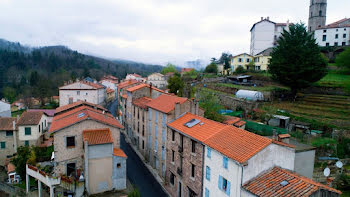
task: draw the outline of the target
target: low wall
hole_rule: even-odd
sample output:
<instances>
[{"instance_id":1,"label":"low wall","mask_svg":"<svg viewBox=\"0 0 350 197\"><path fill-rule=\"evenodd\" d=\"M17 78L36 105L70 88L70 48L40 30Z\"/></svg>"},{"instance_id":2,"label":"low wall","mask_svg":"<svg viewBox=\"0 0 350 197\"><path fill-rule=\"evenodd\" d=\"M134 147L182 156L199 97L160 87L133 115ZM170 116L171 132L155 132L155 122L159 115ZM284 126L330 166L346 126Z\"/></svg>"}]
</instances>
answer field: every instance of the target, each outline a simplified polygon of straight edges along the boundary
<instances>
[{"instance_id":1,"label":"low wall","mask_svg":"<svg viewBox=\"0 0 350 197\"><path fill-rule=\"evenodd\" d=\"M26 194L24 190L18 187L15 187L9 184L2 182L0 182L0 190L3 191L11 196L26 196Z\"/></svg>"}]
</instances>

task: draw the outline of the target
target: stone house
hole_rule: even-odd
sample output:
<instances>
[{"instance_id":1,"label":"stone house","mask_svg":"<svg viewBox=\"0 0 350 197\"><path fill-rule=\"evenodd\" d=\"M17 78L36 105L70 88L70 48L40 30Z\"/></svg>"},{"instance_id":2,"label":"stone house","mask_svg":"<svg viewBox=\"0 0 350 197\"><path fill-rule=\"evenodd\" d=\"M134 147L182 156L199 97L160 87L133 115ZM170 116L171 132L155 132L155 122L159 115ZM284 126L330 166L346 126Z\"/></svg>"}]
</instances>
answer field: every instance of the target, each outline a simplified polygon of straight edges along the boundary
<instances>
[{"instance_id":1,"label":"stone house","mask_svg":"<svg viewBox=\"0 0 350 197\"><path fill-rule=\"evenodd\" d=\"M168 83L167 82L167 77L160 73L154 73L150 75L147 78L147 82L148 84L152 84L152 86L154 86L158 88L164 89L166 88Z\"/></svg>"},{"instance_id":2,"label":"stone house","mask_svg":"<svg viewBox=\"0 0 350 197\"><path fill-rule=\"evenodd\" d=\"M31 112L40 112L40 111L45 113L47 115L48 127L49 127L52 122L53 117L55 114L56 110L54 109L29 109L26 111Z\"/></svg>"},{"instance_id":3,"label":"stone house","mask_svg":"<svg viewBox=\"0 0 350 197\"><path fill-rule=\"evenodd\" d=\"M113 89L109 88L107 88L106 91L106 101L108 102L112 102L115 98L115 91Z\"/></svg>"},{"instance_id":4,"label":"stone house","mask_svg":"<svg viewBox=\"0 0 350 197\"><path fill-rule=\"evenodd\" d=\"M119 190L126 189L126 155L122 150L118 148L114 148L113 144L114 140L109 129L105 128L106 129L97 129L83 130L84 151L85 149L84 157L85 163L84 169L86 188L88 194L94 194L112 190L115 189Z\"/></svg>"},{"instance_id":5,"label":"stone house","mask_svg":"<svg viewBox=\"0 0 350 197\"><path fill-rule=\"evenodd\" d=\"M0 164L1 166L5 166L5 160L8 158L12 157L17 151L18 133L16 128L17 118L4 117L0 117Z\"/></svg>"},{"instance_id":6,"label":"stone house","mask_svg":"<svg viewBox=\"0 0 350 197\"><path fill-rule=\"evenodd\" d=\"M56 166L54 170L57 175L64 174L68 175L79 170L84 169L84 161L83 157L84 153L83 130L90 129L95 129L108 128L110 131L113 138L113 148L119 148L120 136L120 130L124 128L112 115L103 111L84 105L75 108L71 108L54 116L52 124L49 132L53 135L54 141L54 149Z\"/></svg>"},{"instance_id":7,"label":"stone house","mask_svg":"<svg viewBox=\"0 0 350 197\"><path fill-rule=\"evenodd\" d=\"M145 79L141 76L135 73L131 74L127 74L125 79L128 80L135 80L141 82L145 82Z\"/></svg>"},{"instance_id":8,"label":"stone house","mask_svg":"<svg viewBox=\"0 0 350 197\"><path fill-rule=\"evenodd\" d=\"M140 84L141 83L135 80L127 80L118 84L117 89L117 96L116 98L118 102L118 109L117 109L119 113L119 119L124 126L123 120L125 120L126 113L125 115L126 106L125 105L127 96L127 92L126 90L131 87L136 86Z\"/></svg>"},{"instance_id":9,"label":"stone house","mask_svg":"<svg viewBox=\"0 0 350 197\"><path fill-rule=\"evenodd\" d=\"M18 146L22 146L20 145L30 146L34 145L35 146L40 143L41 139L40 138L48 129L49 122L48 119L48 115L45 113L41 111L27 111L22 114L17 123L19 138Z\"/></svg>"},{"instance_id":10,"label":"stone house","mask_svg":"<svg viewBox=\"0 0 350 197\"><path fill-rule=\"evenodd\" d=\"M67 85L65 85L59 88L59 105L62 106L78 101L86 101L95 104L101 105L105 103L106 95L106 90L104 86L97 83L96 83L83 80L82 81L78 81Z\"/></svg>"},{"instance_id":11,"label":"stone house","mask_svg":"<svg viewBox=\"0 0 350 197\"><path fill-rule=\"evenodd\" d=\"M73 109L75 109L82 106L86 106L92 108L101 112L110 113L107 109L99 105L84 101L77 101L77 102L56 108L55 113L54 115L58 115L64 113Z\"/></svg>"}]
</instances>

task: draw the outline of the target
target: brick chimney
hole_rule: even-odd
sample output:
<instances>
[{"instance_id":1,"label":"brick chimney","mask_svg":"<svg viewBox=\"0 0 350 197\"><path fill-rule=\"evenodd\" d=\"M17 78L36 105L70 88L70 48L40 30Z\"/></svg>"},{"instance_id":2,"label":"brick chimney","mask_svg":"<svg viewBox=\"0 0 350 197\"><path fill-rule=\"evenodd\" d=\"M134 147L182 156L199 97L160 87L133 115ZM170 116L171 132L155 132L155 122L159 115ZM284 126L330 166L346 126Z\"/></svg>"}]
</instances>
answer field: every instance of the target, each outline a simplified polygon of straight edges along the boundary
<instances>
[{"instance_id":1,"label":"brick chimney","mask_svg":"<svg viewBox=\"0 0 350 197\"><path fill-rule=\"evenodd\" d=\"M193 101L195 102L195 115L199 115L199 101L197 100Z\"/></svg>"},{"instance_id":2,"label":"brick chimney","mask_svg":"<svg viewBox=\"0 0 350 197\"><path fill-rule=\"evenodd\" d=\"M149 88L149 97L152 98L152 89L153 91L152 83L150 83Z\"/></svg>"},{"instance_id":3,"label":"brick chimney","mask_svg":"<svg viewBox=\"0 0 350 197\"><path fill-rule=\"evenodd\" d=\"M175 105L175 119L180 116L180 102L176 102Z\"/></svg>"}]
</instances>

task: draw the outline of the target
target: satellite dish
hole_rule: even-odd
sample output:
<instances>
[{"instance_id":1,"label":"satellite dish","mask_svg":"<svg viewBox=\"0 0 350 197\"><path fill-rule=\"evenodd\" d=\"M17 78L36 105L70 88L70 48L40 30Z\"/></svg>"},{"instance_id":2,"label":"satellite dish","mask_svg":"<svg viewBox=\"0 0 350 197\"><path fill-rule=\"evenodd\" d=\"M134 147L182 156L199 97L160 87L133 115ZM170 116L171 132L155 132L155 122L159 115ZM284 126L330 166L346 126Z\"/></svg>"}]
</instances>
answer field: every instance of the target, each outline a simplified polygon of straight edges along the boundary
<instances>
[{"instance_id":1,"label":"satellite dish","mask_svg":"<svg viewBox=\"0 0 350 197\"><path fill-rule=\"evenodd\" d=\"M330 174L330 169L327 167L325 168L323 174L324 172L324 176L328 177Z\"/></svg>"},{"instance_id":2,"label":"satellite dish","mask_svg":"<svg viewBox=\"0 0 350 197\"><path fill-rule=\"evenodd\" d=\"M339 168L342 168L343 166L343 164L340 160L336 162L336 166Z\"/></svg>"}]
</instances>

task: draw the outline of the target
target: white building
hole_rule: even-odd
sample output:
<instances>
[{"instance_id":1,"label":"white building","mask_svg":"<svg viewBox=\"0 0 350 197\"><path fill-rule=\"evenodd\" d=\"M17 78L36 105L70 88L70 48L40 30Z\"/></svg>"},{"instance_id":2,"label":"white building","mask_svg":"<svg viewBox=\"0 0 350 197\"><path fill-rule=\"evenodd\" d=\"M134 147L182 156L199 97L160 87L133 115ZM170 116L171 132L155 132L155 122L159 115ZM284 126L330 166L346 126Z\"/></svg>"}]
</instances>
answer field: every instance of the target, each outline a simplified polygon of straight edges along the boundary
<instances>
[{"instance_id":1,"label":"white building","mask_svg":"<svg viewBox=\"0 0 350 197\"><path fill-rule=\"evenodd\" d=\"M325 26L317 28L314 33L314 36L319 46L345 46L350 45L350 18L345 18L343 19L335 22Z\"/></svg>"},{"instance_id":2,"label":"white building","mask_svg":"<svg viewBox=\"0 0 350 197\"><path fill-rule=\"evenodd\" d=\"M23 145L28 146L37 145L37 142L40 137L48 128L49 123L48 122L48 117L44 112L38 111L34 111L36 112L24 112L21 116L17 123L18 127L19 139L20 142L19 145Z\"/></svg>"},{"instance_id":3,"label":"white building","mask_svg":"<svg viewBox=\"0 0 350 197\"><path fill-rule=\"evenodd\" d=\"M11 105L8 103L4 101L0 100L0 117L11 117Z\"/></svg>"},{"instance_id":4,"label":"white building","mask_svg":"<svg viewBox=\"0 0 350 197\"><path fill-rule=\"evenodd\" d=\"M159 73L154 73L150 75L147 78L147 82L148 84L152 84L152 86L155 86L157 88L162 88L162 89L167 87L168 84L167 81L166 77L163 74Z\"/></svg>"},{"instance_id":5,"label":"white building","mask_svg":"<svg viewBox=\"0 0 350 197\"><path fill-rule=\"evenodd\" d=\"M261 21L258 22L253 25L250 31L251 33L250 54L251 55L256 55L262 51L268 48L276 46L278 38L279 38L284 29L288 30L289 28L289 22L285 23L276 23L269 20L269 17L265 18L261 17Z\"/></svg>"},{"instance_id":6,"label":"white building","mask_svg":"<svg viewBox=\"0 0 350 197\"><path fill-rule=\"evenodd\" d=\"M60 101L59 102L60 106L63 106L78 101L86 101L95 104L101 105L105 102L106 96L106 91L105 87L97 83L94 83L82 80L83 81L79 81L60 87L59 90L59 97Z\"/></svg>"},{"instance_id":7,"label":"white building","mask_svg":"<svg viewBox=\"0 0 350 197\"><path fill-rule=\"evenodd\" d=\"M294 170L295 149L287 144L275 141L231 126L228 126L204 142L205 144L203 175L203 194L205 197L214 196L218 197L221 196L225 197L228 196L243 196L241 186L248 181L259 175L259 174L276 166L291 170Z\"/></svg>"},{"instance_id":8,"label":"white building","mask_svg":"<svg viewBox=\"0 0 350 197\"><path fill-rule=\"evenodd\" d=\"M135 73L133 74L127 74L125 80L125 81L130 80L135 80L139 82L145 82L145 80L146 79L142 78L143 77Z\"/></svg>"}]
</instances>

